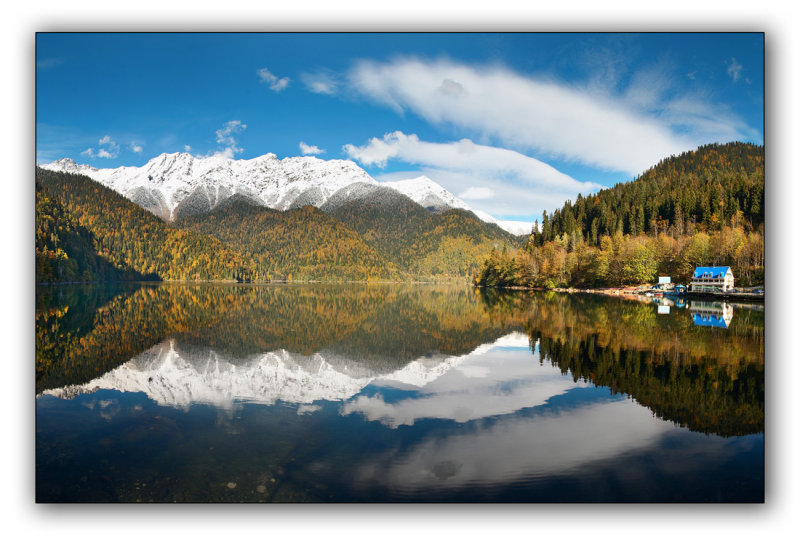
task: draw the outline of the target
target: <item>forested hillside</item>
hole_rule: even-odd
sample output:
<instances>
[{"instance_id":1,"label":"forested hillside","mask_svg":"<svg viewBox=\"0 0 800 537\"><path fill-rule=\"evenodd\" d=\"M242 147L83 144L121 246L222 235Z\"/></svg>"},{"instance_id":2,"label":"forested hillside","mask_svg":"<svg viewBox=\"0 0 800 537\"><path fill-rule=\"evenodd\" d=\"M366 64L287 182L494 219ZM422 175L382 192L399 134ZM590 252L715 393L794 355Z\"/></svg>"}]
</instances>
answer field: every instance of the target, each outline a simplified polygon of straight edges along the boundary
<instances>
[{"instance_id":1,"label":"forested hillside","mask_svg":"<svg viewBox=\"0 0 800 537\"><path fill-rule=\"evenodd\" d=\"M387 258L365 242L360 235L332 217L311 206L282 211L256 206L244 199L233 199L214 210L204 214L180 218L175 223L176 227L216 237L229 247L252 256L255 266L253 274L254 279L262 281L273 279L286 280L298 279L337 280L353 280L396 279L400 277L399 271Z\"/></svg>"},{"instance_id":2,"label":"forested hillside","mask_svg":"<svg viewBox=\"0 0 800 537\"><path fill-rule=\"evenodd\" d=\"M36 206L35 241L36 282L71 281L93 281L144 280L145 276L131 269L125 270L117 268L95 251L93 233L78 224L75 217L64 209L58 201L51 198L37 181L35 186Z\"/></svg>"},{"instance_id":3,"label":"forested hillside","mask_svg":"<svg viewBox=\"0 0 800 537\"><path fill-rule=\"evenodd\" d=\"M364 240L383 253L402 270L417 275L452 278L468 277L480 267L481 259L494 248L522 246L522 240L495 225L483 222L470 212L456 209L437 214L431 212L398 193L376 191L376 195L350 201L329 209L324 204L322 209L362 235Z\"/></svg>"},{"instance_id":4,"label":"forested hillside","mask_svg":"<svg viewBox=\"0 0 800 537\"><path fill-rule=\"evenodd\" d=\"M618 232L628 235L655 233L666 233L674 236L719 230L723 225L740 226L746 231L757 230L764 220L764 147L738 142L724 145L714 144L665 159L633 181L620 184L586 197L579 195L574 204L569 201L550 215L543 214L541 230L533 239L536 246L554 240L563 234L580 236L591 245L598 246L602 236L610 236Z\"/></svg>"},{"instance_id":5,"label":"forested hillside","mask_svg":"<svg viewBox=\"0 0 800 537\"><path fill-rule=\"evenodd\" d=\"M132 280L216 280L261 281L290 280L356 281L467 278L479 268L481 259L494 247L521 246L521 240L493 225L484 223L468 211L452 210L437 215L389 188L378 187L376 197L371 189L365 198L344 202L325 211L309 206L283 211L257 206L241 196L234 196L206 214L182 217L169 224L109 189L85 176L37 169L37 282Z\"/></svg>"},{"instance_id":6,"label":"forested hillside","mask_svg":"<svg viewBox=\"0 0 800 537\"><path fill-rule=\"evenodd\" d=\"M505 251L493 251L474 280L476 284L490 286L575 287L652 283L659 274L672 276L675 281L688 282L694 267L701 265L731 265L738 285L763 284L764 261L764 148L753 144L731 143L724 145L714 144L664 160L634 180L567 203L551 214L544 214L541 227L515 255Z\"/></svg>"},{"instance_id":7,"label":"forested hillside","mask_svg":"<svg viewBox=\"0 0 800 537\"><path fill-rule=\"evenodd\" d=\"M250 280L250 265L243 256L227 248L216 239L192 232L176 229L104 186L84 176L36 169L36 180L42 189L43 215L50 213L54 219L40 218L37 211L37 238L42 237L42 247L53 248L54 244L47 246L46 239L54 234L47 229L55 229L74 236L69 230L78 228L84 250L91 244L91 252L85 252L84 257L99 256L115 269L131 275L135 272L143 279L166 280ZM44 249L41 256L37 255L37 281L73 281L68 274L53 272L46 263L39 265L49 256ZM76 279L108 279L107 272L102 269L85 277L78 273Z\"/></svg>"}]
</instances>

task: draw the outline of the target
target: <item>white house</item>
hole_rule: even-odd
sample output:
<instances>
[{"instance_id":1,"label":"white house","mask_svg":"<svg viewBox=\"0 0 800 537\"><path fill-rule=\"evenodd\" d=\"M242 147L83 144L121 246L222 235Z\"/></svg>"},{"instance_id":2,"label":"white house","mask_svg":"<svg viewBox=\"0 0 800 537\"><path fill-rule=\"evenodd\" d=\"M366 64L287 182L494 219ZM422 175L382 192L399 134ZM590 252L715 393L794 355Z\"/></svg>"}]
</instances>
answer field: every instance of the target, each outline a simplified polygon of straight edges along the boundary
<instances>
[{"instance_id":1,"label":"white house","mask_svg":"<svg viewBox=\"0 0 800 537\"><path fill-rule=\"evenodd\" d=\"M690 286L691 291L696 292L726 292L734 287L734 276L729 266L724 266L720 267L697 267L694 272Z\"/></svg>"}]
</instances>

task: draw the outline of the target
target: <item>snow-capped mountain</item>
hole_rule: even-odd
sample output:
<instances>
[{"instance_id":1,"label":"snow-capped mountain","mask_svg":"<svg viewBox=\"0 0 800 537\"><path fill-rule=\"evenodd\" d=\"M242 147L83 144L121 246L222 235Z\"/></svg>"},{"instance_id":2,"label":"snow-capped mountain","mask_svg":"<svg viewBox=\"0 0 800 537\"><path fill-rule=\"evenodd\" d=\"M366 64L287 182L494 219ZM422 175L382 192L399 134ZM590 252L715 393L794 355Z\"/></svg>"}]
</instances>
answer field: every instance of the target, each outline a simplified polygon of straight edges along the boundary
<instances>
[{"instance_id":1,"label":"snow-capped mountain","mask_svg":"<svg viewBox=\"0 0 800 537\"><path fill-rule=\"evenodd\" d=\"M210 210L226 199L236 194L244 196L261 205L281 210L288 209L302 194L314 205L319 206L341 188L356 182L377 183L374 179L352 161L344 160L323 160L312 157L297 157L281 159L270 153L253 159L239 160L218 156L195 157L185 152L159 155L141 167L123 167L111 169L101 169L77 165L70 159L62 159L41 167L51 170L84 174L121 194L146 209L167 220L173 220L180 212L198 213Z\"/></svg>"},{"instance_id":2,"label":"snow-capped mountain","mask_svg":"<svg viewBox=\"0 0 800 537\"><path fill-rule=\"evenodd\" d=\"M422 206L435 211L442 211L454 208L467 210L473 212L478 218L487 223L495 224L510 233L517 235L525 235L530 233L532 225L528 222L499 220L485 212L473 208L431 179L423 175L417 178L391 182L381 182L381 186L386 186L404 194Z\"/></svg>"},{"instance_id":3,"label":"snow-capped mountain","mask_svg":"<svg viewBox=\"0 0 800 537\"><path fill-rule=\"evenodd\" d=\"M388 207L396 206L399 200L408 201L408 197L401 193L380 183L371 184L369 183L355 183L341 189L335 193L324 203L320 205L320 209L326 212L330 213L352 201L368 201L370 204Z\"/></svg>"},{"instance_id":4,"label":"snow-capped mountain","mask_svg":"<svg viewBox=\"0 0 800 537\"><path fill-rule=\"evenodd\" d=\"M501 220L496 219L483 211L473 209L474 214L486 223L494 223L509 233L516 235L526 235L530 234L534 225L533 223L523 221Z\"/></svg>"},{"instance_id":5,"label":"snow-capped mountain","mask_svg":"<svg viewBox=\"0 0 800 537\"><path fill-rule=\"evenodd\" d=\"M41 167L48 170L82 174L114 190L145 209L168 221L184 214L198 214L212 210L225 200L235 195L242 196L259 205L281 210L307 205L321 207L336 194L337 203L341 203L351 196L364 195L364 187L388 187L406 196L423 206L437 212L453 208L471 211L483 221L496 224L514 234L530 233L530 225L526 224L521 231L515 223L500 221L481 211L477 211L432 180L424 176L409 180L379 183L351 160L324 160L313 157L292 157L281 159L271 153L251 159L236 160L220 156L199 157L184 153L166 153L154 158L141 167L98 168L77 164L70 158L61 159Z\"/></svg>"},{"instance_id":6,"label":"snow-capped mountain","mask_svg":"<svg viewBox=\"0 0 800 537\"><path fill-rule=\"evenodd\" d=\"M380 185L389 187L407 196L417 203L429 209L436 211L442 211L455 208L476 212L464 202L452 194L437 183L424 175L417 178L391 182L384 182Z\"/></svg>"}]
</instances>

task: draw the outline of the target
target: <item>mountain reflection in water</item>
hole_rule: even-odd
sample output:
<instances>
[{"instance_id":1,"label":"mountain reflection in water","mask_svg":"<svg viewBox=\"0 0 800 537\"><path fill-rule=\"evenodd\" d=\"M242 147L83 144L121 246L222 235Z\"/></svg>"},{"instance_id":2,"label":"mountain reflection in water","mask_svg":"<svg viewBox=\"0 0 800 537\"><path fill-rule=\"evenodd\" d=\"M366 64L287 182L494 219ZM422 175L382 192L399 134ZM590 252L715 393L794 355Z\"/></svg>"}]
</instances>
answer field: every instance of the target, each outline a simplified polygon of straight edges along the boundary
<instances>
[{"instance_id":1,"label":"mountain reflection in water","mask_svg":"<svg viewBox=\"0 0 800 537\"><path fill-rule=\"evenodd\" d=\"M764 346L763 311L742 310L729 317L727 331L696 325L688 307L660 316L656 305L589 295L480 292L462 287L385 285L214 286L156 285L113 288L68 287L37 289L37 500L44 501L757 501L763 500ZM731 488L729 479L747 482L747 487ZM735 478L731 465L742 467Z\"/></svg>"}]
</instances>

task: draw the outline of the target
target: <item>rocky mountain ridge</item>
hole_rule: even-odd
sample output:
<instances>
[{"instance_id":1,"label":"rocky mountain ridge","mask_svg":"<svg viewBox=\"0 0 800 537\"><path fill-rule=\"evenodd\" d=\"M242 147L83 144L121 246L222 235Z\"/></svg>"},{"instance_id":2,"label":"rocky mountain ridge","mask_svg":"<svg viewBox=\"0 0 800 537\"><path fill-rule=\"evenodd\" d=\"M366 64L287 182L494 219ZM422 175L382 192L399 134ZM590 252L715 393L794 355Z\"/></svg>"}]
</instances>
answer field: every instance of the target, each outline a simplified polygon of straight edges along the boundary
<instances>
[{"instance_id":1,"label":"rocky mountain ridge","mask_svg":"<svg viewBox=\"0 0 800 537\"><path fill-rule=\"evenodd\" d=\"M378 182L351 160L324 160L314 157L288 157L280 160L273 152L251 159L232 159L221 156L198 157L187 153L163 153L140 167L96 168L65 158L40 166L44 169L85 175L123 195L138 205L167 221L173 221L185 215L201 214L212 210L231 197L243 197L258 205L283 210L309 205L321 208L335 197L335 207L362 196L373 187L386 187L400 193L433 212L440 212L455 208L470 211L486 223L494 223L514 234L526 234L529 230L515 222L502 222L482 211L476 210L426 176L401 181Z\"/></svg>"}]
</instances>

